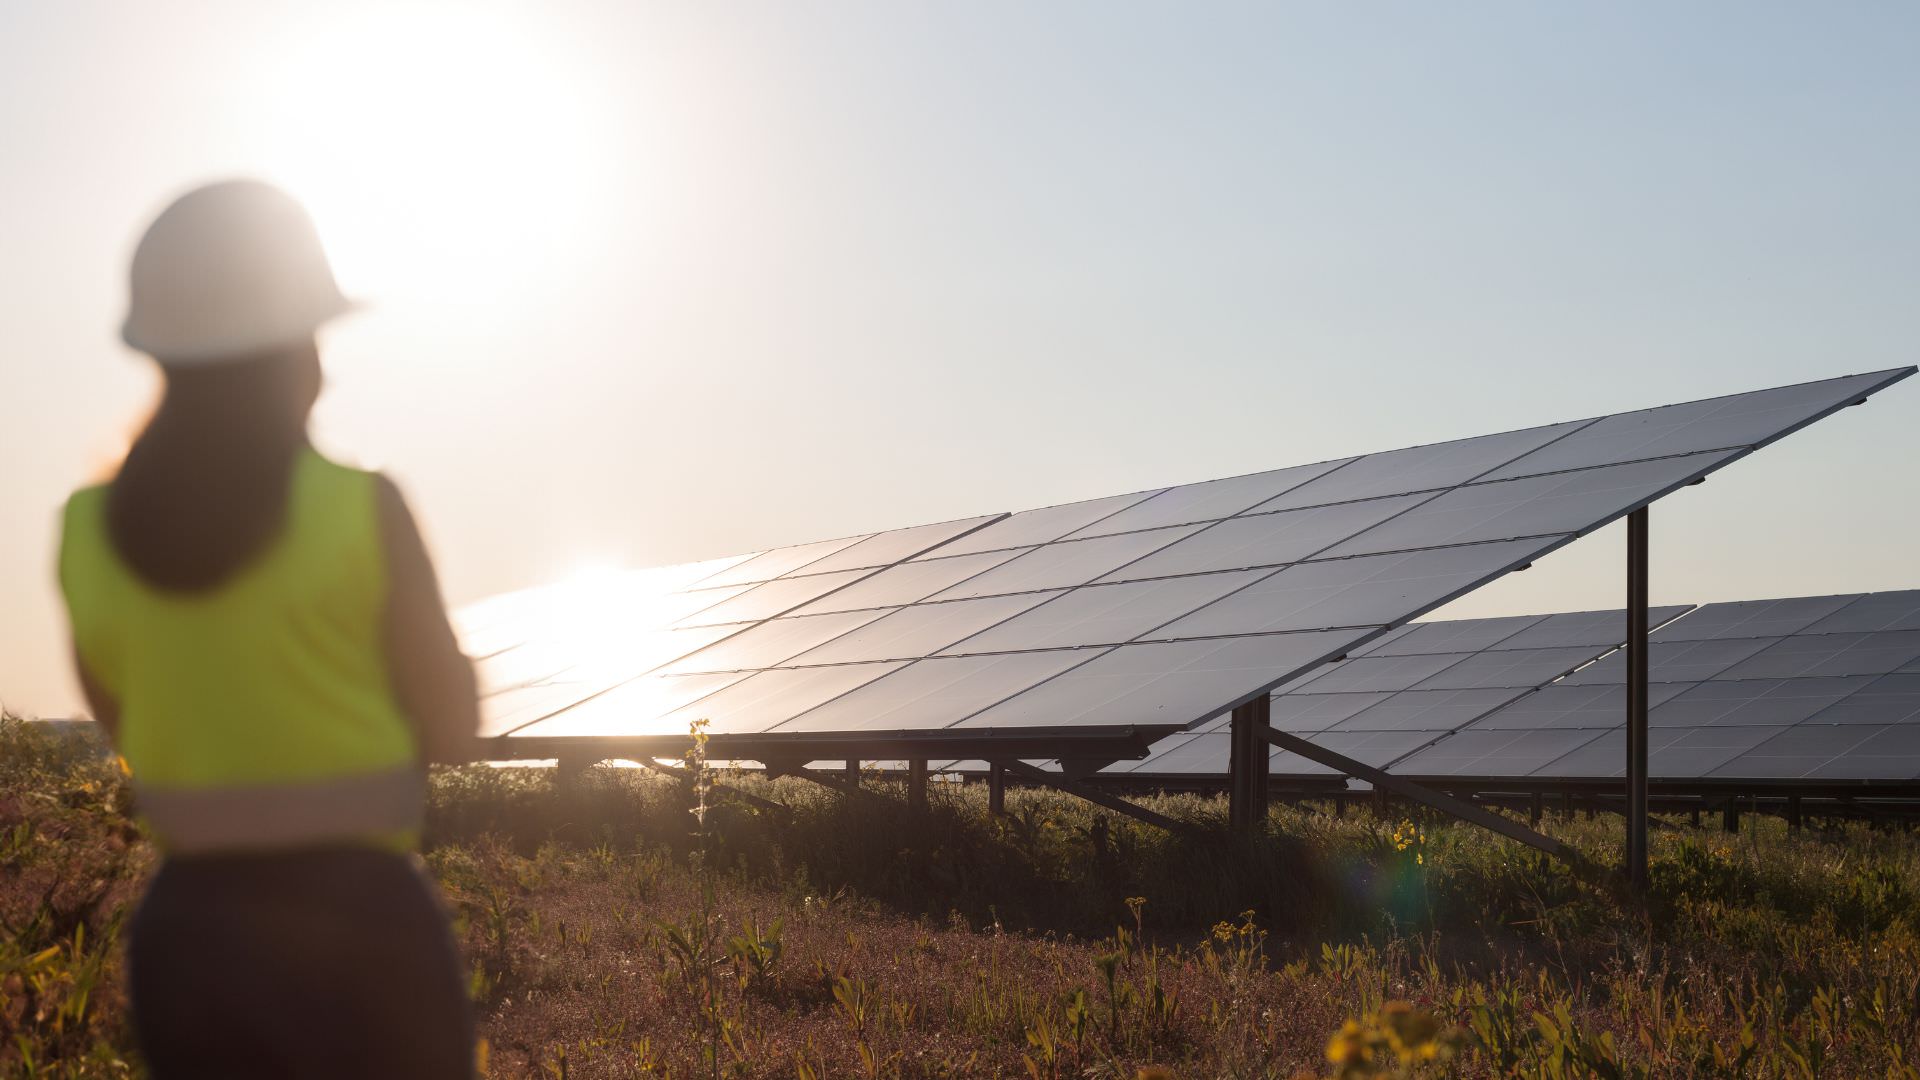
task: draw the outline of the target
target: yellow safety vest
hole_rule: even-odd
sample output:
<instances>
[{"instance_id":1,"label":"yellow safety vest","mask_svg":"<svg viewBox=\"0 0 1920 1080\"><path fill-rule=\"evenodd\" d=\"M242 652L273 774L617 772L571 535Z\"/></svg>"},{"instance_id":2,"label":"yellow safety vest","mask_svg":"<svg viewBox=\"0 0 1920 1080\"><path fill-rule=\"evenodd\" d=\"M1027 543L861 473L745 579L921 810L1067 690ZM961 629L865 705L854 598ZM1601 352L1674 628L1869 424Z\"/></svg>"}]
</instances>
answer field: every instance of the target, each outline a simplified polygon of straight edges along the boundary
<instances>
[{"instance_id":1,"label":"yellow safety vest","mask_svg":"<svg viewBox=\"0 0 1920 1080\"><path fill-rule=\"evenodd\" d=\"M129 569L111 546L106 521L107 487L77 491L66 507L59 571L78 650L89 672L120 704L119 750L131 768L137 808L165 850L177 854L286 849L346 842L406 850L417 843L424 804L424 781L415 736L390 687L383 626L387 581L374 477L307 450L297 459L284 531L269 546L220 586L201 592L170 592L152 588Z\"/></svg>"}]
</instances>

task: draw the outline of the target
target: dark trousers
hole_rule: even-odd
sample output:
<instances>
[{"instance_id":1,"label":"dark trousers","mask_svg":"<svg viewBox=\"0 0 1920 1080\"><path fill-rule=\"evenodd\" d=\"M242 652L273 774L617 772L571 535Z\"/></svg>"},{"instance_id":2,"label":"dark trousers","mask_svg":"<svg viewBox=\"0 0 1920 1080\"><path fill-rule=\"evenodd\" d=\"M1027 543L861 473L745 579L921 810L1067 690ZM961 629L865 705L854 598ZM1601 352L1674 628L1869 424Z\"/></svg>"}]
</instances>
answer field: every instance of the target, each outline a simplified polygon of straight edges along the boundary
<instances>
[{"instance_id":1,"label":"dark trousers","mask_svg":"<svg viewBox=\"0 0 1920 1080\"><path fill-rule=\"evenodd\" d=\"M410 857L370 850L330 849L294 853L168 859L153 880L132 924L129 962L134 1020L141 1049L156 1080L180 1078L470 1078L475 1034L458 955L432 885Z\"/></svg>"}]
</instances>

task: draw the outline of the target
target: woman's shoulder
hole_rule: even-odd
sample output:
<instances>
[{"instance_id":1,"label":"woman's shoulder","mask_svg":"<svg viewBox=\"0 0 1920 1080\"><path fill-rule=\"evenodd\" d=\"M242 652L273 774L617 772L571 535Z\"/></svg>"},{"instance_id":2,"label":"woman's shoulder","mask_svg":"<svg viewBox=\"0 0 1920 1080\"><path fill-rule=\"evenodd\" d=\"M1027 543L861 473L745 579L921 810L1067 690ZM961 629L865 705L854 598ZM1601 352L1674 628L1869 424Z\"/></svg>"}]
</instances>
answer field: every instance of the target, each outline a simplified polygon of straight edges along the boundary
<instances>
[{"instance_id":1,"label":"woman's shoulder","mask_svg":"<svg viewBox=\"0 0 1920 1080\"><path fill-rule=\"evenodd\" d=\"M62 511L63 522L70 528L77 520L102 513L111 487L110 482L99 482L75 489L67 498Z\"/></svg>"},{"instance_id":2,"label":"woman's shoulder","mask_svg":"<svg viewBox=\"0 0 1920 1080\"><path fill-rule=\"evenodd\" d=\"M311 467L321 476L323 485L336 489L350 487L370 497L370 502L384 524L397 515L404 515L406 504L399 487L385 472L348 463L311 448L307 456Z\"/></svg>"}]
</instances>

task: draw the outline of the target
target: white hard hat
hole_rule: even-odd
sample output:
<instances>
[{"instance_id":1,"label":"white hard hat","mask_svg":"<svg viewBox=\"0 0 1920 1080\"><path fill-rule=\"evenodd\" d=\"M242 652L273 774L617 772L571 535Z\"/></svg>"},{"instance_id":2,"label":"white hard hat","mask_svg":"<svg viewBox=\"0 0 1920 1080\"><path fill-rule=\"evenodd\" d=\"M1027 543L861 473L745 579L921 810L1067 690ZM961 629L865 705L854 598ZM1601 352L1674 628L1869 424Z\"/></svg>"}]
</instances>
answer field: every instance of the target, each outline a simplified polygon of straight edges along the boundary
<instances>
[{"instance_id":1,"label":"white hard hat","mask_svg":"<svg viewBox=\"0 0 1920 1080\"><path fill-rule=\"evenodd\" d=\"M185 367L255 356L310 339L316 328L354 306L340 293L312 220L298 202L279 188L255 180L236 180L209 184L187 192L162 211L143 235L131 262L129 310L121 332L126 343L170 367Z\"/></svg>"}]
</instances>

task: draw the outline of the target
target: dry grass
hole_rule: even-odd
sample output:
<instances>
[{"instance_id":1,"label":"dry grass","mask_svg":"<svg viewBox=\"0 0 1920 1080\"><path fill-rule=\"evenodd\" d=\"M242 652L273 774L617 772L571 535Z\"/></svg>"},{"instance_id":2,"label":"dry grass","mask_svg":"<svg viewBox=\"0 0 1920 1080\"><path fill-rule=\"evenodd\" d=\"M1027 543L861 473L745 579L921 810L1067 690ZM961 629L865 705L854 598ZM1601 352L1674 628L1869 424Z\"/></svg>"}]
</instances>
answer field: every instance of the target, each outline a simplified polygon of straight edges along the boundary
<instances>
[{"instance_id":1,"label":"dry grass","mask_svg":"<svg viewBox=\"0 0 1920 1080\"><path fill-rule=\"evenodd\" d=\"M1044 792L1013 792L1009 818L987 816L980 791L940 785L928 816L914 822L884 797L849 802L798 780L739 782L792 808L790 816L714 801L702 844L690 794L669 781L626 770L596 770L564 792L543 772L464 769L437 778L428 858L458 916L493 1076L1293 1076L1920 1076L1920 943L1914 927L1920 848L1912 832L1850 825L1789 836L1779 822L1752 818L1739 837L1669 825L1654 835L1654 896L1643 910L1470 827L1276 810L1262 837L1229 836L1217 801L1170 796L1154 806L1202 827L1171 837ZM0 724L0 1075L109 1076L136 1072L118 989L118 920L152 857L124 816L124 788L114 770L85 751ZM1620 827L1604 819L1549 825L1600 862L1613 858Z\"/></svg>"}]
</instances>

